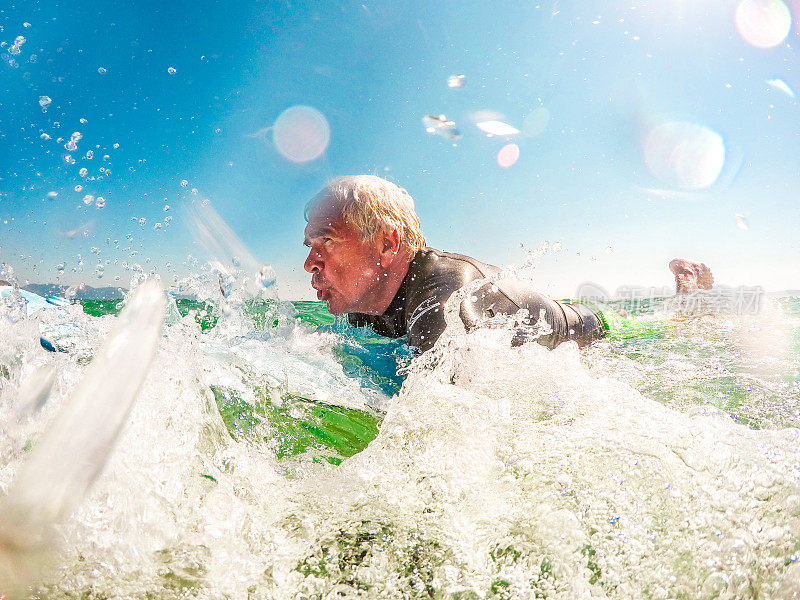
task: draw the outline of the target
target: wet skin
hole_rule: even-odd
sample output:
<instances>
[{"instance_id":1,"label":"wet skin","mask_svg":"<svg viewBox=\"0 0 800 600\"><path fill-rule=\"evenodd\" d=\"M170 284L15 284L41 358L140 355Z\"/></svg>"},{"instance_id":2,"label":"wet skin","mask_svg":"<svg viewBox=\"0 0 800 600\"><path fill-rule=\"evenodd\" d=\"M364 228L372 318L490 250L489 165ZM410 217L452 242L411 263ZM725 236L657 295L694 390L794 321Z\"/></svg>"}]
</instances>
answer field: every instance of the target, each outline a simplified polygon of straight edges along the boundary
<instances>
[{"instance_id":1,"label":"wet skin","mask_svg":"<svg viewBox=\"0 0 800 600\"><path fill-rule=\"evenodd\" d=\"M404 272L400 269L398 282L398 268L403 266L397 261L409 260L398 255L399 237L396 231L379 235L373 240L364 240L360 231L341 216L334 206L323 201L310 212L305 232L304 244L311 248L303 268L312 275L311 285L317 292L317 299L326 301L328 311L335 315L351 312L370 314L383 314L394 295Z\"/></svg>"}]
</instances>

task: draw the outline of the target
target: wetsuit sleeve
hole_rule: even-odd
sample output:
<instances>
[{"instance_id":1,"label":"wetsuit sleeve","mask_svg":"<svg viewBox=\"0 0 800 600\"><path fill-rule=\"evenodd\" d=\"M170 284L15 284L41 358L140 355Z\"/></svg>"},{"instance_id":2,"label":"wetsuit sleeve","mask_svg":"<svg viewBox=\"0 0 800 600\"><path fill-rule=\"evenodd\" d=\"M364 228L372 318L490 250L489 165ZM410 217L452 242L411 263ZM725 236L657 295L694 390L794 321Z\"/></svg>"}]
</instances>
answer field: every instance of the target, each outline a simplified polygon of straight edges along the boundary
<instances>
[{"instance_id":1,"label":"wetsuit sleeve","mask_svg":"<svg viewBox=\"0 0 800 600\"><path fill-rule=\"evenodd\" d=\"M431 348L446 328L445 313L445 304L453 293L472 280L483 277L482 273L470 261L460 259L449 258L439 262L421 276L412 277L409 287L409 293L406 300L405 311L406 325L409 338L409 344L424 352ZM468 330L474 325L473 319L463 313L463 303L460 309L460 316Z\"/></svg>"},{"instance_id":2,"label":"wetsuit sleeve","mask_svg":"<svg viewBox=\"0 0 800 600\"><path fill-rule=\"evenodd\" d=\"M448 290L436 289L436 286L431 286L417 295L410 301L407 329L408 329L409 345L416 347L420 352L424 352L431 348L446 328L446 324L444 316L444 306L451 293L455 290Z\"/></svg>"}]
</instances>

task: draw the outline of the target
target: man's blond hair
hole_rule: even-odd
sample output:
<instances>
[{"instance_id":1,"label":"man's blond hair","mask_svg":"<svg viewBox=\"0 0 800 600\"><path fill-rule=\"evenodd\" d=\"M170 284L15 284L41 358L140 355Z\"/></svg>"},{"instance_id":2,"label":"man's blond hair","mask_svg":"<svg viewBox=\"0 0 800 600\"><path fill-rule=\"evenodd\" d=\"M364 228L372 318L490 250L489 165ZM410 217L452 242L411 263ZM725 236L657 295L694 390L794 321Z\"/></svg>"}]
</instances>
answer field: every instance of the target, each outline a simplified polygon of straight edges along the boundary
<instances>
[{"instance_id":1,"label":"man's blond hair","mask_svg":"<svg viewBox=\"0 0 800 600\"><path fill-rule=\"evenodd\" d=\"M312 209L323 199L330 199L339 209L346 220L361 232L364 240L373 240L381 233L387 233L396 229L399 234L401 246L413 252L417 251L425 246L425 239L422 233L419 219L415 211L413 199L406 190L387 180L372 175L340 176L330 181L307 205L305 209L306 221Z\"/></svg>"}]
</instances>

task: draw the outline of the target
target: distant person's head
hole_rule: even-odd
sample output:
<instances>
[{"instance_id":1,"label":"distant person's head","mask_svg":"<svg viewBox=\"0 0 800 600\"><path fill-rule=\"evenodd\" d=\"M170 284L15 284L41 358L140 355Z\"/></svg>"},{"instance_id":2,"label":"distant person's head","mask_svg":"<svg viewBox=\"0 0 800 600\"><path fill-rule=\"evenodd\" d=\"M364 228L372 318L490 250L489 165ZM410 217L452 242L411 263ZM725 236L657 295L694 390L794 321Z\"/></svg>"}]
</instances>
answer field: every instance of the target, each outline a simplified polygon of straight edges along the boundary
<instances>
[{"instance_id":1,"label":"distant person's head","mask_svg":"<svg viewBox=\"0 0 800 600\"><path fill-rule=\"evenodd\" d=\"M317 291L317 299L327 301L329 311L333 314L356 312L379 314L387 307L398 287L397 275L406 268L411 257L426 244L411 196L397 185L376 176L359 175L339 177L329 182L306 206L305 215L308 224L305 229L305 243L311 249L304 265L305 270L312 274L312 285Z\"/></svg>"},{"instance_id":2,"label":"distant person's head","mask_svg":"<svg viewBox=\"0 0 800 600\"><path fill-rule=\"evenodd\" d=\"M1 279L0 280L0 286L11 286L11 283L5 280Z\"/></svg>"}]
</instances>

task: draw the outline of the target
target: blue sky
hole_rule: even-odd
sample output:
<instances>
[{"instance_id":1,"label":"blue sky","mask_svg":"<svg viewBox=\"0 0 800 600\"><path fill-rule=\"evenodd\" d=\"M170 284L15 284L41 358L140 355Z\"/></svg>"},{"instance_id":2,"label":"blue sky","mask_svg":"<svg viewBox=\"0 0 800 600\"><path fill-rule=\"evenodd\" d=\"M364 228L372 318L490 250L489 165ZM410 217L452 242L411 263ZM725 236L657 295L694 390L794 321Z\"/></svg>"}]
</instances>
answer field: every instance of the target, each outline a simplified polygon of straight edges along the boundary
<instances>
[{"instance_id":1,"label":"blue sky","mask_svg":"<svg viewBox=\"0 0 800 600\"><path fill-rule=\"evenodd\" d=\"M19 2L0 10L0 74L0 257L28 280L105 285L126 284L132 263L161 273L167 281L192 271L186 255L207 258L187 223L186 205L207 198L260 261L274 264L284 298L310 298L302 237L304 204L331 176L365 172L389 177L413 194L429 245L504 265L523 261L521 243L531 249L544 240L563 242L563 252L545 257L535 276L544 292L566 297L587 279L613 290L618 284L669 285L666 263L676 255L699 259L712 266L719 282L762 286L774 290L800 287L800 116L797 35L800 3L777 0L708 1L614 2L382 2L49 2ZM322 156L304 163L289 161L275 146L272 126L286 109L312 106L328 123L331 138ZM455 141L426 133L421 117L442 114L455 122L463 137ZM475 123L493 118L523 130L517 135L488 137ZM652 166L675 155L677 144L689 153L689 179L672 165ZM517 163L502 169L495 158L501 147L513 143L520 149ZM462 89L448 88L448 76L465 75ZM75 152L64 148L73 132L81 132ZM82 201L87 194L106 199L104 208ZM52 99L45 113L38 101L43 95ZM12 52L17 35L26 39Z\"/></svg>"}]
</instances>

